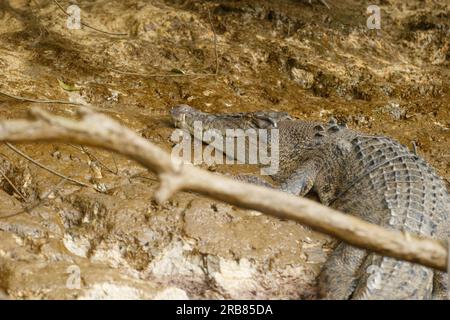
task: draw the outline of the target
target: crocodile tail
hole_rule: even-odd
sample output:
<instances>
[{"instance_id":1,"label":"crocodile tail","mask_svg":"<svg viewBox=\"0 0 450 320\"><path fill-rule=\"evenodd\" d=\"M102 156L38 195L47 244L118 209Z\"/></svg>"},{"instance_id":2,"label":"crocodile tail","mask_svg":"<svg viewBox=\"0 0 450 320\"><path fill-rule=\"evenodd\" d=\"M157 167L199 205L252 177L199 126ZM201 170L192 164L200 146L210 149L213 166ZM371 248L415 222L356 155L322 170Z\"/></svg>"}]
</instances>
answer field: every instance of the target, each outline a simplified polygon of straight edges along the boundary
<instances>
[{"instance_id":1,"label":"crocodile tail","mask_svg":"<svg viewBox=\"0 0 450 320\"><path fill-rule=\"evenodd\" d=\"M378 255L373 253L368 256L361 269L361 277L359 283L352 296L352 299L366 300L367 299L373 300L390 299L394 300L423 299L430 299L432 295L433 285L433 271L426 267L416 264Z\"/></svg>"}]
</instances>

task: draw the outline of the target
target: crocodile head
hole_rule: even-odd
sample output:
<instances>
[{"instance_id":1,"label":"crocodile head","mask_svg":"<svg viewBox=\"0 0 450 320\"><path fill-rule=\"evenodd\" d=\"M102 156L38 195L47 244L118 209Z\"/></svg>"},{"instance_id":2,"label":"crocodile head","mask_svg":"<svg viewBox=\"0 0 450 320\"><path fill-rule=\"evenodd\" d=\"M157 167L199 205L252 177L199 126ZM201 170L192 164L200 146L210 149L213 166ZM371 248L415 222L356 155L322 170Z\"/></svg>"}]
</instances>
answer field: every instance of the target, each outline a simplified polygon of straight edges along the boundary
<instances>
[{"instance_id":1,"label":"crocodile head","mask_svg":"<svg viewBox=\"0 0 450 320\"><path fill-rule=\"evenodd\" d=\"M276 128L279 121L285 120L289 120L292 118L285 112L263 111L243 113L237 113L219 114L205 113L187 105L177 105L171 109L171 118L175 127L188 130L192 134L194 130L194 122L198 121L201 122L202 128L205 131L210 129L217 130L224 134L226 129L242 129L244 130L252 128L257 129Z\"/></svg>"}]
</instances>

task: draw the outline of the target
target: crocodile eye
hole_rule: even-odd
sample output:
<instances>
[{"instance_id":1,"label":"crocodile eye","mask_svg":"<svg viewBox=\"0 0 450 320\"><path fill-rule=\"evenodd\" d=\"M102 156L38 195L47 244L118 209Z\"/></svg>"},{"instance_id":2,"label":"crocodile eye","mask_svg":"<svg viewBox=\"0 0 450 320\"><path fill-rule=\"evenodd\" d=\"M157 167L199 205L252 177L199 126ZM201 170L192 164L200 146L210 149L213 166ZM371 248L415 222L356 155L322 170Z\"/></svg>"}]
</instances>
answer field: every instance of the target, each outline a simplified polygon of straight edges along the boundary
<instances>
[{"instance_id":1,"label":"crocodile eye","mask_svg":"<svg viewBox=\"0 0 450 320\"><path fill-rule=\"evenodd\" d=\"M321 138L325 136L325 134L321 132L316 132L318 133L315 133L314 137L317 138Z\"/></svg>"},{"instance_id":2,"label":"crocodile eye","mask_svg":"<svg viewBox=\"0 0 450 320\"><path fill-rule=\"evenodd\" d=\"M337 125L331 125L328 129L329 132L336 132L340 130L339 126Z\"/></svg>"},{"instance_id":3,"label":"crocodile eye","mask_svg":"<svg viewBox=\"0 0 450 320\"><path fill-rule=\"evenodd\" d=\"M316 125L313 129L316 131L325 131L325 127L322 125Z\"/></svg>"},{"instance_id":4,"label":"crocodile eye","mask_svg":"<svg viewBox=\"0 0 450 320\"><path fill-rule=\"evenodd\" d=\"M277 127L277 121L264 113L258 114L254 113L256 114L253 114L252 119L256 126L261 129L265 129L271 127Z\"/></svg>"},{"instance_id":5,"label":"crocodile eye","mask_svg":"<svg viewBox=\"0 0 450 320\"><path fill-rule=\"evenodd\" d=\"M330 118L328 123L331 125L336 125L337 123L337 122L336 118L332 117Z\"/></svg>"}]
</instances>

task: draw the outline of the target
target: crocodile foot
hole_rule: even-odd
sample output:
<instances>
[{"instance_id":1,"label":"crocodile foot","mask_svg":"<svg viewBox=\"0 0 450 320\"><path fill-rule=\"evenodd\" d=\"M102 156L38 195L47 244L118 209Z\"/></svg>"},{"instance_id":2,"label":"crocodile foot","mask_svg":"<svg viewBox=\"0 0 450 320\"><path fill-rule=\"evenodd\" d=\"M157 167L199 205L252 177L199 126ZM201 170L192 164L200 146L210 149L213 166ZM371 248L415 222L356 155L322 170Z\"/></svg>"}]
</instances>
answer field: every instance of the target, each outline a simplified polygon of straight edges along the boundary
<instances>
[{"instance_id":1,"label":"crocodile foot","mask_svg":"<svg viewBox=\"0 0 450 320\"><path fill-rule=\"evenodd\" d=\"M450 297L448 285L449 281L449 276L446 272L436 271L435 270L433 288L432 298L435 300L450 300Z\"/></svg>"},{"instance_id":2,"label":"crocodile foot","mask_svg":"<svg viewBox=\"0 0 450 320\"><path fill-rule=\"evenodd\" d=\"M365 250L360 249L341 243L326 262L319 278L319 291L323 299L345 299L366 300L393 299L397 300L414 299L428 299L432 297L433 277L433 272L428 268L392 258L380 256L376 254L367 254ZM443 299L445 294L445 283L448 278L443 276L435 279L433 298L438 299ZM440 286L435 284L439 282Z\"/></svg>"},{"instance_id":3,"label":"crocodile foot","mask_svg":"<svg viewBox=\"0 0 450 320\"><path fill-rule=\"evenodd\" d=\"M365 250L356 248L344 243L340 243L328 259L323 267L319 277L319 294L322 299L331 300L348 300L358 284L358 271L367 254Z\"/></svg>"},{"instance_id":4,"label":"crocodile foot","mask_svg":"<svg viewBox=\"0 0 450 320\"><path fill-rule=\"evenodd\" d=\"M357 285L359 277L358 273L359 269L367 254L365 250L360 249L351 246L344 243L340 243L326 262L319 277L319 292L322 299L335 300L344 300L349 299Z\"/></svg>"}]
</instances>

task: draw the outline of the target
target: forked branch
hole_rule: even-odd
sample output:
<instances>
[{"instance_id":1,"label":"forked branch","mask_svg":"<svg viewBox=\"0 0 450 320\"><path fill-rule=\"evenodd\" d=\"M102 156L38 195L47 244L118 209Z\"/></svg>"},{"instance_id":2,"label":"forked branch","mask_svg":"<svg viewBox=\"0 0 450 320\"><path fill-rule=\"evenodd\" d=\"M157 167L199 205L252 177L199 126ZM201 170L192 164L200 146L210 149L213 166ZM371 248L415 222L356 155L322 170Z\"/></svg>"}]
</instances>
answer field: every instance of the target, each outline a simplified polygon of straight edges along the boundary
<instances>
[{"instance_id":1,"label":"forked branch","mask_svg":"<svg viewBox=\"0 0 450 320\"><path fill-rule=\"evenodd\" d=\"M32 109L33 120L10 120L0 121L0 141L20 142L47 141L81 144L107 149L129 157L157 174L161 183L154 197L159 203L163 202L179 191L188 190L247 209L253 209L278 218L293 220L319 231L333 236L352 245L385 255L446 271L447 267L447 245L439 241L415 236L411 234L389 230L342 213L307 199L293 196L283 192L241 182L174 161L169 154L124 126L104 115L82 108L80 121L78 121L50 114L40 109Z\"/></svg>"}]
</instances>

